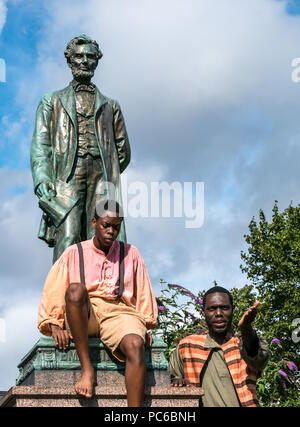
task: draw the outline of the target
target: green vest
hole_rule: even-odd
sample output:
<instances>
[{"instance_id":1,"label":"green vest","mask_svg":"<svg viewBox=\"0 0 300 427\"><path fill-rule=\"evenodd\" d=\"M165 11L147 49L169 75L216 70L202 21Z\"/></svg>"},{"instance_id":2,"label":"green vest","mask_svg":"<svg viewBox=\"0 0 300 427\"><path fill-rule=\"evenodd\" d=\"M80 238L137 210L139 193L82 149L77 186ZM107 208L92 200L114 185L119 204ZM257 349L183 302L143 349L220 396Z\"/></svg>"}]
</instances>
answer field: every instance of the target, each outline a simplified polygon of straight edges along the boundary
<instances>
[{"instance_id":1,"label":"green vest","mask_svg":"<svg viewBox=\"0 0 300 427\"><path fill-rule=\"evenodd\" d=\"M86 154L90 154L94 157L100 157L100 153L97 142L95 131L94 113L95 99L95 95L85 92L84 95L86 102L82 105L80 102L81 95L76 94L76 107L78 130L78 150L77 155L81 157L85 156Z\"/></svg>"}]
</instances>

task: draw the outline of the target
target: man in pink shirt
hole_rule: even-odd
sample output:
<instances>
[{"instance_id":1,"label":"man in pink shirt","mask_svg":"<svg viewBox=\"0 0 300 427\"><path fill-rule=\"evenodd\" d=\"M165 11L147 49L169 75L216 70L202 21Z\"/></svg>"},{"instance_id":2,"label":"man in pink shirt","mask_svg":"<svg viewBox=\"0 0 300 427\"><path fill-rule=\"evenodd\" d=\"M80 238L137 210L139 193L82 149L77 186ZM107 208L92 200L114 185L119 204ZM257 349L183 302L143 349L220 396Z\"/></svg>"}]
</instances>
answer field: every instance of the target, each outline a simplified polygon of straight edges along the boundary
<instances>
[{"instance_id":1,"label":"man in pink shirt","mask_svg":"<svg viewBox=\"0 0 300 427\"><path fill-rule=\"evenodd\" d=\"M69 345L69 339L73 339L82 368L81 378L75 385L76 392L88 398L92 398L94 382L94 370L90 360L88 349L88 336L100 336L101 340L118 360L126 362L125 377L128 406L141 406L143 398L145 378L145 342L148 329L154 329L157 323L157 305L145 264L137 249L132 245L124 244L123 290L120 296L120 252L121 244L116 240L123 218L120 206L115 202L108 201L98 204L92 223L96 235L90 240L81 242L84 272L80 272L80 257L77 244L70 246L53 265L46 279L39 309L38 326L41 333L53 337L59 348L65 350Z\"/></svg>"}]
</instances>

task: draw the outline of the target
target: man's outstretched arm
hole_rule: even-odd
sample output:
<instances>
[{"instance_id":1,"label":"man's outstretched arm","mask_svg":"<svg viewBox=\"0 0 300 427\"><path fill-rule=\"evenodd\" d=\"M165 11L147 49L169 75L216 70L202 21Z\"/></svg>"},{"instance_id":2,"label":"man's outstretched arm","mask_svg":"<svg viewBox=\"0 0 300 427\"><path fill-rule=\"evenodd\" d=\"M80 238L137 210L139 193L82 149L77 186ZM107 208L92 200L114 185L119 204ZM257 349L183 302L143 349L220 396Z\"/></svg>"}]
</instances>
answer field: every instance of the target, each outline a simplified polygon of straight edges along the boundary
<instances>
[{"instance_id":1,"label":"man's outstretched arm","mask_svg":"<svg viewBox=\"0 0 300 427\"><path fill-rule=\"evenodd\" d=\"M256 333L252 326L252 322L253 322L257 314L257 308L260 303L257 300L254 305L249 309L245 312L238 324L238 326L241 332L243 343L247 352L249 356L253 357L253 356L257 355L259 347L259 341Z\"/></svg>"},{"instance_id":2,"label":"man's outstretched arm","mask_svg":"<svg viewBox=\"0 0 300 427\"><path fill-rule=\"evenodd\" d=\"M268 361L269 355L268 345L266 341L263 337L257 335L256 331L253 328L252 324L257 314L257 308L259 305L259 301L256 301L254 305L243 315L238 325L240 330L241 342L240 347L241 355L246 362L246 363L259 371L263 370Z\"/></svg>"}]
</instances>

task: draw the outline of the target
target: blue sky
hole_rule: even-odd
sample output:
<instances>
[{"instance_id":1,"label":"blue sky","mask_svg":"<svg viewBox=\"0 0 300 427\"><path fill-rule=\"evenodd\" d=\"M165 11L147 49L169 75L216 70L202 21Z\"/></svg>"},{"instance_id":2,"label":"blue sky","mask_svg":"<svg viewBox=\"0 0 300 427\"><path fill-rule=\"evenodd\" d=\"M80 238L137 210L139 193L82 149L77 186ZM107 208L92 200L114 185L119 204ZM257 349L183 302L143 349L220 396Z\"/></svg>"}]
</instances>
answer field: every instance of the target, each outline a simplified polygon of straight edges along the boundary
<instances>
[{"instance_id":1,"label":"blue sky","mask_svg":"<svg viewBox=\"0 0 300 427\"><path fill-rule=\"evenodd\" d=\"M284 210L291 201L299 204L300 112L300 83L292 82L292 60L300 57L300 1L266 0L191 0L187 2L182 0L86 0L83 14L80 0L0 0L0 57L6 62L6 83L0 82L0 229L1 235L0 318L5 320L7 341L0 344L0 366L7 368L0 371L0 389L7 389L13 384L17 374L16 365L39 337L36 327L36 313L45 277L51 265L52 251L36 237L41 214L32 191L29 154L36 107L42 94L65 87L72 78L63 54L67 42L76 35L86 33L98 41L104 54L93 80L103 93L119 101L123 111L132 149L132 161L125 174L129 182L142 181L149 185L152 181L205 182L205 218L203 228L186 230L183 219L127 218L128 240L139 248L146 262L156 295L160 293L159 278L183 285L195 293L199 289L207 289L216 281L227 288L244 285L248 280L240 271L240 251L245 249L244 234L252 217L257 216L261 207L270 218L275 199L279 201L279 209Z\"/></svg>"},{"instance_id":2,"label":"blue sky","mask_svg":"<svg viewBox=\"0 0 300 427\"><path fill-rule=\"evenodd\" d=\"M8 3L6 22L3 28L0 39L0 47L1 57L5 60L6 66L6 83L0 83L1 98L0 109L0 117L4 116L11 120L21 120L23 111L22 106L18 99L19 83L24 72L29 73L33 73L35 68L35 58L37 54L37 45L38 39L42 26L41 16L46 17L46 13L43 7L43 2L39 2L38 8L36 2L35 1L22 2ZM28 156L19 156L18 151L11 151L11 145L4 141L5 130L1 129L0 160L0 166L21 169L29 167L29 160ZM32 125L26 121L21 131L26 133L32 130Z\"/></svg>"},{"instance_id":3,"label":"blue sky","mask_svg":"<svg viewBox=\"0 0 300 427\"><path fill-rule=\"evenodd\" d=\"M300 14L300 1L298 0L291 0L287 2L286 9L287 13L291 14L292 15L296 15Z\"/></svg>"}]
</instances>

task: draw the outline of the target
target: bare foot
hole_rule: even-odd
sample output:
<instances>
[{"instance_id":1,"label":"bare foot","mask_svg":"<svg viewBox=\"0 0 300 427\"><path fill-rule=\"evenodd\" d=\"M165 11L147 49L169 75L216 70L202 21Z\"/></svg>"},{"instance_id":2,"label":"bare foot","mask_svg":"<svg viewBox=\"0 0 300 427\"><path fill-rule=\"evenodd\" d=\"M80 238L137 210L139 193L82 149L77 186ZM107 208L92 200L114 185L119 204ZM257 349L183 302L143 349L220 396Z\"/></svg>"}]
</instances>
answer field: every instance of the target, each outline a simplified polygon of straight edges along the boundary
<instances>
[{"instance_id":1,"label":"bare foot","mask_svg":"<svg viewBox=\"0 0 300 427\"><path fill-rule=\"evenodd\" d=\"M94 378L94 371L93 367L87 369L82 371L81 379L75 384L75 391L79 394L87 398L91 398L93 396Z\"/></svg>"}]
</instances>

